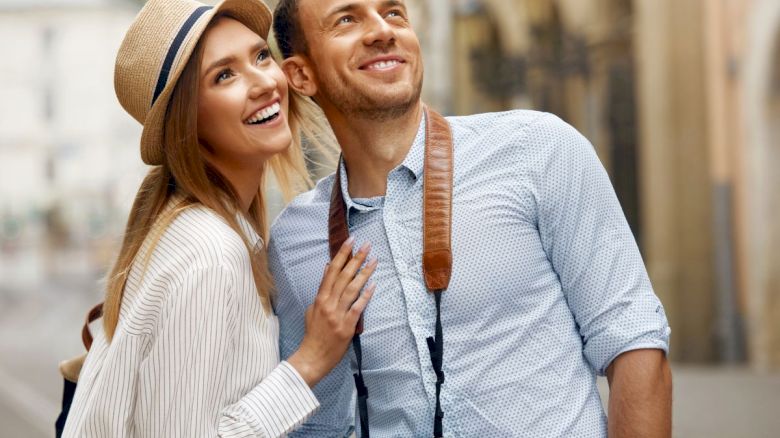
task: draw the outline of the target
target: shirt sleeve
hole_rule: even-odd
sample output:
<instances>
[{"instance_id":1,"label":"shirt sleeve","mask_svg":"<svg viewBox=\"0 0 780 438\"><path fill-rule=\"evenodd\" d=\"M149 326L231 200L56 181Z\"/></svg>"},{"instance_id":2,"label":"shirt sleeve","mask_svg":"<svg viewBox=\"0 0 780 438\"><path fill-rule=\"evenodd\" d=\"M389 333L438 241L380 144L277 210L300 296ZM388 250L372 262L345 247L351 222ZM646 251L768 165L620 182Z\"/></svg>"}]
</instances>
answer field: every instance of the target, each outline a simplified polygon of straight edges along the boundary
<instances>
[{"instance_id":1,"label":"shirt sleeve","mask_svg":"<svg viewBox=\"0 0 780 438\"><path fill-rule=\"evenodd\" d=\"M339 364L315 386L313 392L321 404L321 408L303 425L290 434L290 437L348 437L353 429L354 407L353 401L354 387L348 356L346 354ZM280 354L284 360L297 351L305 333L305 306L301 304L297 296L300 291L296 290L286 270L287 265L283 260L273 234L269 244L269 266L273 275L277 292L274 304L280 323Z\"/></svg>"},{"instance_id":2,"label":"shirt sleeve","mask_svg":"<svg viewBox=\"0 0 780 438\"><path fill-rule=\"evenodd\" d=\"M604 375L612 360L623 352L639 349L661 349L668 354L670 329L661 303L654 293L639 251L608 176L590 143L572 127L552 115L546 115L530 127L528 171L537 206L537 220L543 247L560 279L563 292L576 321L583 341L585 357L599 375Z\"/></svg>"},{"instance_id":3,"label":"shirt sleeve","mask_svg":"<svg viewBox=\"0 0 780 438\"><path fill-rule=\"evenodd\" d=\"M171 292L154 349L161 353L156 368L152 396L158 405L152 411L161 415L152 427L162 436L276 437L283 436L305 420L318 407L316 399L298 373L288 363L281 363L254 388L237 402L230 405L227 399L225 380L229 373L236 326L236 307L234 273L224 266L195 268L183 277L180 287Z\"/></svg>"}]
</instances>

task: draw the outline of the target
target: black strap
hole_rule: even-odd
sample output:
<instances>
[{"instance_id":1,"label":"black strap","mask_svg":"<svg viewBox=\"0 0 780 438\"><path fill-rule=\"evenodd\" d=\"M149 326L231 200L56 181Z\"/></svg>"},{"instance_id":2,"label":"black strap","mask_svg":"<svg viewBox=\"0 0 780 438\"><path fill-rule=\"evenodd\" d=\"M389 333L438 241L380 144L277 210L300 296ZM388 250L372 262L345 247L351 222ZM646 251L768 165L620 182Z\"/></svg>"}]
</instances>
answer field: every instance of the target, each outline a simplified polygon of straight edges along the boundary
<instances>
[{"instance_id":1,"label":"black strap","mask_svg":"<svg viewBox=\"0 0 780 438\"><path fill-rule=\"evenodd\" d=\"M362 350L359 334L355 334L352 340L353 348L356 356L358 373L353 374L357 393L357 400L360 418L361 438L369 438L369 424L367 404L368 394L368 390L364 382L362 372Z\"/></svg>"},{"instance_id":2,"label":"black strap","mask_svg":"<svg viewBox=\"0 0 780 438\"><path fill-rule=\"evenodd\" d=\"M430 354L432 365L437 378L436 383L436 406L434 422L434 437L438 438L443 436L443 419L444 415L440 401L441 386L445 380L445 376L442 368L443 358L443 333L441 321L441 289L434 292L436 307L435 337L429 337L426 339Z\"/></svg>"},{"instance_id":3,"label":"black strap","mask_svg":"<svg viewBox=\"0 0 780 438\"><path fill-rule=\"evenodd\" d=\"M77 385L75 382L72 382L67 379L63 379L64 383L61 412L55 423L55 437L60 438L64 431L64 427L67 420L74 396Z\"/></svg>"}]
</instances>

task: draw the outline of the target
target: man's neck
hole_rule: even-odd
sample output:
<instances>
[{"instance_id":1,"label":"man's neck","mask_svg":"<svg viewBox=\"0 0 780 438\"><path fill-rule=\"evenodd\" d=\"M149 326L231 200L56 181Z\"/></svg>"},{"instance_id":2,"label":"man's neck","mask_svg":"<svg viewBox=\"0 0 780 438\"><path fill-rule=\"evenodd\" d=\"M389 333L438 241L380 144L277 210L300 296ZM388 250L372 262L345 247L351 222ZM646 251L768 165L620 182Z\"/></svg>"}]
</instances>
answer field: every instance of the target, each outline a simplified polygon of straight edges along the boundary
<instances>
[{"instance_id":1,"label":"man's neck","mask_svg":"<svg viewBox=\"0 0 780 438\"><path fill-rule=\"evenodd\" d=\"M387 177L390 172L403 162L411 147L417 134L423 113L422 103L420 102L398 118L383 121L369 120L352 117L348 118L342 114L326 111L333 130L340 145L347 170L350 196L356 198L366 198L384 195L386 191Z\"/></svg>"}]
</instances>

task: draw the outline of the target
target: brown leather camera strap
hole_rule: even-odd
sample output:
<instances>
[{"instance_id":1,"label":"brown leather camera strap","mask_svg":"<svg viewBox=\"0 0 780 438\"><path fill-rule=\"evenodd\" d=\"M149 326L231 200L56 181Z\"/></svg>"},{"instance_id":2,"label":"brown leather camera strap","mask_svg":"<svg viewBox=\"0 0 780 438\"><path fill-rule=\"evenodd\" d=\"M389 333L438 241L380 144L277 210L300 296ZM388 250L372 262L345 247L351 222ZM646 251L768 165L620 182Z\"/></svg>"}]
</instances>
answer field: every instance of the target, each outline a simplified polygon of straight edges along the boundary
<instances>
[{"instance_id":1,"label":"brown leather camera strap","mask_svg":"<svg viewBox=\"0 0 780 438\"><path fill-rule=\"evenodd\" d=\"M424 280L428 291L434 294L437 313L435 331L435 337L429 337L427 341L434 370L437 376L436 387L437 400L434 427L434 437L441 437L443 413L440 406L440 391L445 377L442 369L443 353L443 339L440 314L441 293L448 287L452 268L451 235L453 168L453 147L450 127L445 118L436 112L424 106L424 114L426 118L426 132L423 183L423 268ZM329 244L331 260L349 236L346 207L342 192L340 166L336 173L331 195L329 217ZM360 343L360 335L363 331L363 320L361 316L353 341L353 347L356 355L358 370L354 375L358 398L358 405L360 417L361 438L369 438L367 403L368 392L363 380L362 369L362 351Z\"/></svg>"},{"instance_id":2,"label":"brown leather camera strap","mask_svg":"<svg viewBox=\"0 0 780 438\"><path fill-rule=\"evenodd\" d=\"M431 292L446 289L450 281L452 261L451 246L451 217L453 166L452 138L449 125L445 118L436 112L427 108L424 109L426 120L426 130L423 208L423 270L427 289ZM331 195L329 221L329 242L331 259L335 256L341 246L350 236L346 220L346 206L342 195L340 167L336 173Z\"/></svg>"},{"instance_id":3,"label":"brown leather camera strap","mask_svg":"<svg viewBox=\"0 0 780 438\"><path fill-rule=\"evenodd\" d=\"M93 342L93 337L89 328L89 324L102 317L103 303L100 303L93 307L88 313L85 319L85 322L82 328L82 340L85 347L88 351L90 349Z\"/></svg>"}]
</instances>

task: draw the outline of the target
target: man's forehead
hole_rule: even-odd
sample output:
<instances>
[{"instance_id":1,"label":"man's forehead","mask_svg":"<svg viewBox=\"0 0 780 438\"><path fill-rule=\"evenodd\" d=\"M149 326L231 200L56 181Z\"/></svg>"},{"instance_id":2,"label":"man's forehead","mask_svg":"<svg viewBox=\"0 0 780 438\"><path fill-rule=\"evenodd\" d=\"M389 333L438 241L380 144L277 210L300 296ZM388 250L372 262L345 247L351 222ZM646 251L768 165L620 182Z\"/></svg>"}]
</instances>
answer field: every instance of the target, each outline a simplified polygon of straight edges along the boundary
<instances>
[{"instance_id":1,"label":"man's forehead","mask_svg":"<svg viewBox=\"0 0 780 438\"><path fill-rule=\"evenodd\" d=\"M397 5L406 6L405 0L299 0L298 8L301 14L305 14L316 20L321 20L336 12L364 7L379 7L389 5Z\"/></svg>"}]
</instances>

